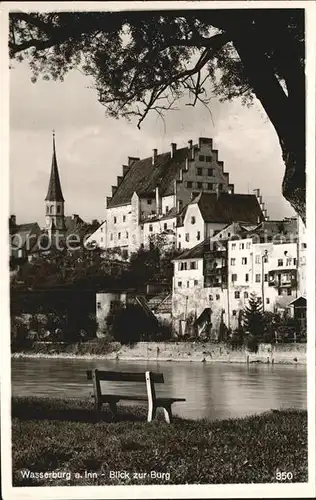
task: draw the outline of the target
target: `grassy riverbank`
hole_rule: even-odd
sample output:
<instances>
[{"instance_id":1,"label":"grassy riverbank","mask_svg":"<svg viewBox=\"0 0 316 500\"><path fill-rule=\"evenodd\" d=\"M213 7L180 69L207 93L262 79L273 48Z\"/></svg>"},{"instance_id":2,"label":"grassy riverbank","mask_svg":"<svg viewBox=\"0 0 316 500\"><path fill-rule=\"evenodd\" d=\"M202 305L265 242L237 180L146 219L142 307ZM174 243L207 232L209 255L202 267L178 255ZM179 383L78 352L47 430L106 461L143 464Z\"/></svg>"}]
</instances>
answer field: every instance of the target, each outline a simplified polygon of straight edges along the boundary
<instances>
[{"instance_id":1,"label":"grassy riverbank","mask_svg":"<svg viewBox=\"0 0 316 500\"><path fill-rule=\"evenodd\" d=\"M306 344L260 344L256 353L248 351L245 347L233 348L223 343L201 342L183 342L178 341L168 342L139 342L133 345L122 345L116 342L109 342L102 338L91 341L71 344L52 342L35 342L27 348L15 352L11 355L16 358L23 357L33 357L91 359L103 359L129 361L153 361L157 362L172 361L237 363L277 363L294 365L301 364L306 364Z\"/></svg>"},{"instance_id":2,"label":"grassy riverbank","mask_svg":"<svg viewBox=\"0 0 316 500\"><path fill-rule=\"evenodd\" d=\"M276 482L276 471L293 472L293 482L307 482L307 412L294 410L274 411L242 419L218 421L195 421L176 418L172 424L168 425L160 419L152 423L146 423L146 409L140 407L120 406L118 422L112 422L110 413L105 409L97 419L91 401L30 398L13 398L12 407L13 485L18 486L51 485L154 484L250 483ZM23 479L23 473L26 469L41 474L49 471L69 473L68 479ZM125 478L110 477L110 471L125 471L130 475ZM94 477L85 478L85 472L95 473ZM134 477L133 473L145 474L141 477Z\"/></svg>"}]
</instances>

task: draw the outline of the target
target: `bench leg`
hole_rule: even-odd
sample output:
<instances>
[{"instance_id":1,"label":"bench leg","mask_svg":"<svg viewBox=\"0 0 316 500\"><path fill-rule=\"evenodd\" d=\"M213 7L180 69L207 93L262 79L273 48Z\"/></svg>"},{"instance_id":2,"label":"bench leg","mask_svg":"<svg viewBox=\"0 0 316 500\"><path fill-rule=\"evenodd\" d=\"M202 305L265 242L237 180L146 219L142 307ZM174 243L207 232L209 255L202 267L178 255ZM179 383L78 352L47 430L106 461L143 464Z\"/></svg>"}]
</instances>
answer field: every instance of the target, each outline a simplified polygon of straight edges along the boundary
<instances>
[{"instance_id":1,"label":"bench leg","mask_svg":"<svg viewBox=\"0 0 316 500\"><path fill-rule=\"evenodd\" d=\"M171 405L170 405L163 407L163 408L165 419L168 424L170 424L172 420L172 412Z\"/></svg>"},{"instance_id":2,"label":"bench leg","mask_svg":"<svg viewBox=\"0 0 316 500\"><path fill-rule=\"evenodd\" d=\"M148 414L147 421L150 422L155 418L156 414L156 407L154 405L150 405L148 409Z\"/></svg>"},{"instance_id":3,"label":"bench leg","mask_svg":"<svg viewBox=\"0 0 316 500\"><path fill-rule=\"evenodd\" d=\"M117 415L117 403L112 401L108 403L113 417L116 421Z\"/></svg>"}]
</instances>

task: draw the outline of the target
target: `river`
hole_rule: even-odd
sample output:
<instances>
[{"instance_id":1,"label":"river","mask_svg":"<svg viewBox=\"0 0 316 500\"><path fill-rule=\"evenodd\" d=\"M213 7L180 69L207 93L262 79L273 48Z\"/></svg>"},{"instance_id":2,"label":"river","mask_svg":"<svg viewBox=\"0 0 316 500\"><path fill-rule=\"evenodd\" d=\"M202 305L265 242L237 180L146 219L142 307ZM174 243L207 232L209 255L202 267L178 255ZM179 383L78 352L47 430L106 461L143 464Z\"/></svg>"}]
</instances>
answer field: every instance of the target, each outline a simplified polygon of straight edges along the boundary
<instances>
[{"instance_id":1,"label":"river","mask_svg":"<svg viewBox=\"0 0 316 500\"><path fill-rule=\"evenodd\" d=\"M153 362L141 362L77 359L35 358L12 358L12 395L17 396L37 396L87 398L92 390L91 382L86 380L86 370L96 368L107 370L143 372L149 370L163 372L165 383L156 385L157 394L186 398L186 402L173 404L173 413L186 418L197 418L219 419L240 417L273 409L297 408L298 409L307 409L307 376L306 365L236 364L225 363ZM137 383L119 384L119 393L140 394L145 387ZM116 390L115 383L111 382L109 393Z\"/></svg>"}]
</instances>

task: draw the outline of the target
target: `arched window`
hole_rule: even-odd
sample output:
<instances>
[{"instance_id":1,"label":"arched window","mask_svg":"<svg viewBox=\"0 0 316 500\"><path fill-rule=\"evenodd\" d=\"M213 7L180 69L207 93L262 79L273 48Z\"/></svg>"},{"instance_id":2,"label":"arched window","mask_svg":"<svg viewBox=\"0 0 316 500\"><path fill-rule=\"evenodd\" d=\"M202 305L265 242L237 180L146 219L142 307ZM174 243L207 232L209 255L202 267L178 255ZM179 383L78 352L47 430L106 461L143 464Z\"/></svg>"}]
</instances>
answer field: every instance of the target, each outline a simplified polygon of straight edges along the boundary
<instances>
[{"instance_id":1,"label":"arched window","mask_svg":"<svg viewBox=\"0 0 316 500\"><path fill-rule=\"evenodd\" d=\"M61 210L61 206L59 204L57 207L57 214L60 214Z\"/></svg>"},{"instance_id":2,"label":"arched window","mask_svg":"<svg viewBox=\"0 0 316 500\"><path fill-rule=\"evenodd\" d=\"M53 205L51 205L50 208L50 214L54 213L53 212Z\"/></svg>"},{"instance_id":3,"label":"arched window","mask_svg":"<svg viewBox=\"0 0 316 500\"><path fill-rule=\"evenodd\" d=\"M46 209L46 214L49 214L49 207L47 204Z\"/></svg>"}]
</instances>

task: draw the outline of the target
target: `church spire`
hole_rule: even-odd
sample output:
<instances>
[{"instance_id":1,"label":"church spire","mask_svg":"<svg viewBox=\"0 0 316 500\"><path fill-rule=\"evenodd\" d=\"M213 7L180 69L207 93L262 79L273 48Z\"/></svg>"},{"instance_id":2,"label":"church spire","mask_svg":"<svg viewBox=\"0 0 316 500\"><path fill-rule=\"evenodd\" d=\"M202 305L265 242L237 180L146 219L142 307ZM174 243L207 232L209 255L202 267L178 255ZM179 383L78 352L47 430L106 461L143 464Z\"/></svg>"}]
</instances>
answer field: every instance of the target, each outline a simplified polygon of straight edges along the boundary
<instances>
[{"instance_id":1,"label":"church spire","mask_svg":"<svg viewBox=\"0 0 316 500\"><path fill-rule=\"evenodd\" d=\"M64 202L59 175L58 170L56 154L55 139L55 133L53 130L53 151L52 160L51 171L48 189L47 195L44 201L60 202Z\"/></svg>"}]
</instances>

